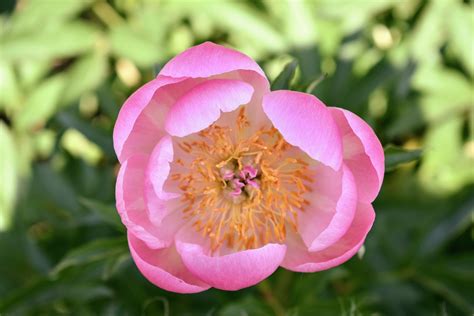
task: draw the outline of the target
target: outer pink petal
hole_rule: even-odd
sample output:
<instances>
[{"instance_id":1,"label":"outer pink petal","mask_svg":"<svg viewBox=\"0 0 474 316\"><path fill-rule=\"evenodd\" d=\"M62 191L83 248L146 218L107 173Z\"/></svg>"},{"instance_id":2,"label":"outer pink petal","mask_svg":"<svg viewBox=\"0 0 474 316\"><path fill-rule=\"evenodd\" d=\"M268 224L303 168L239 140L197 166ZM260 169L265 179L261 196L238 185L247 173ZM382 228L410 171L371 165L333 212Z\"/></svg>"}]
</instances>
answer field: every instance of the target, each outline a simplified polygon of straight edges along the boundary
<instances>
[{"instance_id":1,"label":"outer pink petal","mask_svg":"<svg viewBox=\"0 0 474 316\"><path fill-rule=\"evenodd\" d=\"M278 267L284 258L286 251L286 246L278 244L268 244L260 248L256 249L241 251L217 257L213 257L205 254L202 246L197 244L184 242L177 240L176 243L178 252L187 268L195 275L205 282L213 287L224 290L237 290L254 285L271 275Z\"/></svg>"},{"instance_id":2,"label":"outer pink petal","mask_svg":"<svg viewBox=\"0 0 474 316\"><path fill-rule=\"evenodd\" d=\"M312 95L299 92L282 90L272 92L264 96L263 101L263 107L264 111L273 124L280 132L288 143L298 147L308 154L312 158L336 170L340 168L342 161L342 140L337 126L328 108L318 99Z\"/></svg>"},{"instance_id":3,"label":"outer pink petal","mask_svg":"<svg viewBox=\"0 0 474 316\"><path fill-rule=\"evenodd\" d=\"M150 248L161 248L166 247L172 243L175 233L180 226L180 216L175 216L178 214L171 214L164 219L161 227L154 225L149 218L144 199L144 188L145 174L144 170L148 162L148 156L139 154L132 156L123 163L118 174L116 185L116 205L122 221L125 226L137 237L144 241Z\"/></svg>"},{"instance_id":4,"label":"outer pink petal","mask_svg":"<svg viewBox=\"0 0 474 316\"><path fill-rule=\"evenodd\" d=\"M315 172L315 181L312 188L311 204L304 212L300 213L299 228L299 232L310 251L319 251L329 247L338 241L345 234L352 224L357 205L357 190L352 173L344 164L340 172L335 172L330 168L321 165Z\"/></svg>"},{"instance_id":5,"label":"outer pink petal","mask_svg":"<svg viewBox=\"0 0 474 316\"><path fill-rule=\"evenodd\" d=\"M174 205L170 200L176 199L180 194L166 192L164 189L164 185L170 173L170 164L173 160L173 144L170 136L164 136L155 147L150 157L145 173L145 189L144 187L146 206L147 204L148 215L151 221L154 225L159 226L164 218L171 212L175 210Z\"/></svg>"},{"instance_id":6,"label":"outer pink petal","mask_svg":"<svg viewBox=\"0 0 474 316\"><path fill-rule=\"evenodd\" d=\"M170 291L181 293L197 293L209 289L209 286L191 274L187 268L183 264L174 247L157 250L148 248L146 244L129 232L128 235L129 246L133 259L141 273L151 282L161 288Z\"/></svg>"},{"instance_id":7,"label":"outer pink petal","mask_svg":"<svg viewBox=\"0 0 474 316\"><path fill-rule=\"evenodd\" d=\"M246 55L238 51L210 42L206 42L190 48L186 50L172 59L164 66L159 75L163 75L173 77L190 77L194 78L203 77L208 77L236 70L249 70L254 71L265 78L265 74L255 61Z\"/></svg>"},{"instance_id":8,"label":"outer pink petal","mask_svg":"<svg viewBox=\"0 0 474 316\"><path fill-rule=\"evenodd\" d=\"M197 132L206 128L218 119L222 111L225 112L231 112L241 105L249 102L252 96L253 90L252 86L242 81L226 79L217 79L207 81L196 86L178 100L171 109L166 119L165 128L168 133L174 136L182 137Z\"/></svg>"},{"instance_id":9,"label":"outer pink petal","mask_svg":"<svg viewBox=\"0 0 474 316\"><path fill-rule=\"evenodd\" d=\"M359 191L359 200L370 203L375 199L381 187L384 175L384 152L381 144L371 127L364 121L356 115L349 111L337 108L330 108L331 112L339 127L343 138L343 143L344 161L351 169L354 175Z\"/></svg>"},{"instance_id":10,"label":"outer pink petal","mask_svg":"<svg viewBox=\"0 0 474 316\"><path fill-rule=\"evenodd\" d=\"M164 77L159 77L145 84L136 91L126 100L119 113L113 132L114 148L118 158L122 163L126 158L123 152L124 144L131 132L140 114L153 98L153 96L157 89L163 86L180 81L182 80L180 79L171 78L162 76ZM141 144L135 144L138 146Z\"/></svg>"},{"instance_id":11,"label":"outer pink petal","mask_svg":"<svg viewBox=\"0 0 474 316\"><path fill-rule=\"evenodd\" d=\"M289 236L288 245L288 250L282 266L290 270L300 272L314 272L328 269L339 265L345 262L355 255L364 242L366 236L371 228L375 218L375 212L370 204L359 203L354 220L350 228L344 236L337 243L326 249L316 252L312 252L308 251L303 242L295 235Z\"/></svg>"}]
</instances>

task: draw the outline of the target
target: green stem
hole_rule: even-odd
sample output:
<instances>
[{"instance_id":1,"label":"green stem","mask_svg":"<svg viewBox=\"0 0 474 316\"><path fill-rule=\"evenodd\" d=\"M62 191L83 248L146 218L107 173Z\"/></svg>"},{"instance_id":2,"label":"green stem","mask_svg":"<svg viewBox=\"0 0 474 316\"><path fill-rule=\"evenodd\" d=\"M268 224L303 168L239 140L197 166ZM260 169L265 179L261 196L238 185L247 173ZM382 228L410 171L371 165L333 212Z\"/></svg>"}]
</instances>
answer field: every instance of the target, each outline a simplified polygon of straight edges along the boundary
<instances>
[{"instance_id":1,"label":"green stem","mask_svg":"<svg viewBox=\"0 0 474 316\"><path fill-rule=\"evenodd\" d=\"M281 304L279 300L275 297L273 293L270 285L268 281L269 280L264 280L257 285L257 288L267 303L273 310L276 316L282 316L286 315L284 307Z\"/></svg>"}]
</instances>

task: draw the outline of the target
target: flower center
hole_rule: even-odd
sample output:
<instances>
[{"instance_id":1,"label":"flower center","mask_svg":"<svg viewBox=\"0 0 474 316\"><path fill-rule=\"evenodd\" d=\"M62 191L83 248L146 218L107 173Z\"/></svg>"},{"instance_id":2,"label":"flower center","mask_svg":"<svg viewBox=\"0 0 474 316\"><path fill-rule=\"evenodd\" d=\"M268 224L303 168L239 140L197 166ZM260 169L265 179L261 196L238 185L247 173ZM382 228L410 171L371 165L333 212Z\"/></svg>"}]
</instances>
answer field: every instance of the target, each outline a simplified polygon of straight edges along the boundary
<instances>
[{"instance_id":1,"label":"flower center","mask_svg":"<svg viewBox=\"0 0 474 316\"><path fill-rule=\"evenodd\" d=\"M224 183L228 189L228 194L235 203L240 200L241 201L245 200L245 195L249 196L253 189L259 189L260 185L259 187L257 176L258 170L251 165L246 165L240 171L235 164L233 165L221 168L220 171L221 179L226 182Z\"/></svg>"},{"instance_id":2,"label":"flower center","mask_svg":"<svg viewBox=\"0 0 474 316\"><path fill-rule=\"evenodd\" d=\"M206 129L198 133L198 139L180 142L179 146L183 152L183 157L175 161L177 172L172 174L171 179L177 182L179 188L183 193L181 200L185 219L191 221L194 229L210 239L211 253L216 251L225 244L228 248L240 250L256 248L271 242L283 242L286 238L287 229L297 230L298 213L310 204L304 197L310 190L309 184L311 181L310 172L301 152L287 143L275 128L262 128L249 137L246 136L250 123L245 116L245 107L238 114L234 128L220 126L215 123Z\"/></svg>"}]
</instances>

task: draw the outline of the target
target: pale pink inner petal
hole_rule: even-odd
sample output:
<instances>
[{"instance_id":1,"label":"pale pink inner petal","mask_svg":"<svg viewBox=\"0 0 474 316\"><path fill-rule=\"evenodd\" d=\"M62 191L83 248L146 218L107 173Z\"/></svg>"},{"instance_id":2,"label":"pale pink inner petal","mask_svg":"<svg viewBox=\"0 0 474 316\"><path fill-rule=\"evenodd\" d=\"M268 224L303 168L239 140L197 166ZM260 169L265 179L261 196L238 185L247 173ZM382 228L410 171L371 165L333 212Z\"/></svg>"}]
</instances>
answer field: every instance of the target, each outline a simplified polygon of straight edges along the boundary
<instances>
[{"instance_id":1,"label":"pale pink inner petal","mask_svg":"<svg viewBox=\"0 0 474 316\"><path fill-rule=\"evenodd\" d=\"M337 126L329 110L320 100L313 96L305 93L283 90L278 91L274 91L265 95L263 101L263 107L264 111L273 124L280 132L288 143L300 148L312 158L336 170L340 168L342 161L342 140Z\"/></svg>"},{"instance_id":2,"label":"pale pink inner petal","mask_svg":"<svg viewBox=\"0 0 474 316\"><path fill-rule=\"evenodd\" d=\"M179 211L179 203L176 199L181 195L178 193L168 192L163 188L169 176L171 167L170 164L173 160L173 144L170 136L164 136L155 147L151 155L146 168L145 181L145 199L150 220L154 225L159 226L163 218L167 216L170 212Z\"/></svg>"},{"instance_id":3,"label":"pale pink inner petal","mask_svg":"<svg viewBox=\"0 0 474 316\"><path fill-rule=\"evenodd\" d=\"M141 239L151 248L160 248L167 247L173 240L175 232L181 227L181 216L176 216L176 214L171 214L164 218L161 226L157 226L153 223L150 220L144 198L145 194L144 189L145 173L144 169L148 162L149 157L146 155L138 154L131 157L124 162L121 167L117 178L116 189L116 203L117 209L125 226L136 236Z\"/></svg>"},{"instance_id":4,"label":"pale pink inner petal","mask_svg":"<svg viewBox=\"0 0 474 316\"><path fill-rule=\"evenodd\" d=\"M166 119L165 126L167 132L172 135L182 137L203 130L218 119L222 111L225 112L231 112L241 105L248 103L251 99L254 90L250 84L238 80L224 79L215 79L207 81L196 86L178 100L172 107Z\"/></svg>"},{"instance_id":5,"label":"pale pink inner petal","mask_svg":"<svg viewBox=\"0 0 474 316\"><path fill-rule=\"evenodd\" d=\"M307 195L310 205L306 207L305 211L299 213L298 231L306 245L311 251L315 251L324 249L330 246L341 238L349 228L352 222L356 208L357 202L357 192L353 176L349 169L345 166L337 172L330 168L321 164L316 164L313 168L312 174L314 179L311 192Z\"/></svg>"},{"instance_id":6,"label":"pale pink inner petal","mask_svg":"<svg viewBox=\"0 0 474 316\"><path fill-rule=\"evenodd\" d=\"M285 256L286 246L278 244L268 244L260 248L235 252L219 255L212 256L207 252L208 245L203 245L194 241L182 241L190 238L187 231L188 237L183 237L183 234L178 233L176 244L178 252L187 268L195 275L208 284L216 288L226 290L237 290L254 285L271 275L278 267Z\"/></svg>"},{"instance_id":7,"label":"pale pink inner petal","mask_svg":"<svg viewBox=\"0 0 474 316\"><path fill-rule=\"evenodd\" d=\"M184 265L174 246L158 250L149 248L146 244L129 232L128 237L129 245L132 256L138 268L145 277L151 282L157 286L166 290L181 293L195 293L207 290L210 286L206 284L189 272L189 271Z\"/></svg>"},{"instance_id":8,"label":"pale pink inner petal","mask_svg":"<svg viewBox=\"0 0 474 316\"><path fill-rule=\"evenodd\" d=\"M248 105L249 112L254 118L252 127L259 127L263 124L268 121L262 110L261 105L262 95L269 91L269 85L266 79L254 71L246 70L239 70L226 73L218 74L208 78L179 78L177 79L165 77L161 78L160 76L156 79L157 83L150 84L150 87L146 86L143 93L139 94L140 98L130 98L123 107L115 128L114 129L114 142L120 161L124 161L128 156L138 153L150 154L157 142L166 134L165 127L165 120L170 109L175 103L179 99L194 87L203 83L209 80L220 79L224 79L244 81L248 83L253 87L254 91ZM141 95L146 92L146 98ZM134 111L128 111L129 108Z\"/></svg>"},{"instance_id":9,"label":"pale pink inner petal","mask_svg":"<svg viewBox=\"0 0 474 316\"><path fill-rule=\"evenodd\" d=\"M348 260L355 255L364 242L366 236L371 228L375 218L374 210L370 204L359 203L356 212L353 222L344 236L335 244L321 251L310 252L297 234L290 234L288 237L288 250L285 258L282 264L283 267L290 270L300 272L314 272L328 269L341 264Z\"/></svg>"}]
</instances>

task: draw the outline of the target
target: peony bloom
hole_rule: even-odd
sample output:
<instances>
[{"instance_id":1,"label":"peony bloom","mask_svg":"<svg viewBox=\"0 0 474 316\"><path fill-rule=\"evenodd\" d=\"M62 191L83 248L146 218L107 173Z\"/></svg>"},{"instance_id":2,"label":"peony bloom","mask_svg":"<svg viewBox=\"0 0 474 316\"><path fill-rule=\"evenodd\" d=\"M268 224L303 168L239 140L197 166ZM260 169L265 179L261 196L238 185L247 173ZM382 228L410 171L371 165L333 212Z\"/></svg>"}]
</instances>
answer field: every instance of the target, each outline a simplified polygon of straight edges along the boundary
<instances>
[{"instance_id":1,"label":"peony bloom","mask_svg":"<svg viewBox=\"0 0 474 316\"><path fill-rule=\"evenodd\" d=\"M121 165L116 186L117 209L127 230L130 250L137 267L146 278L160 288L181 293L201 292L211 287L226 290L236 290L256 284L269 276L280 266L293 271L312 272L323 270L342 264L358 251L373 223L375 216L371 203L379 193L384 173L384 154L379 141L369 125L349 111L325 106L320 100L309 94L284 90L271 92L264 72L250 57L231 49L207 42L184 51L167 63L156 78L139 88L123 105L114 129L114 147Z\"/></svg>"}]
</instances>

